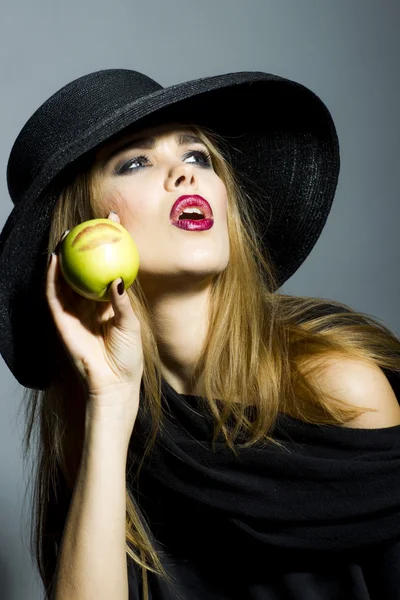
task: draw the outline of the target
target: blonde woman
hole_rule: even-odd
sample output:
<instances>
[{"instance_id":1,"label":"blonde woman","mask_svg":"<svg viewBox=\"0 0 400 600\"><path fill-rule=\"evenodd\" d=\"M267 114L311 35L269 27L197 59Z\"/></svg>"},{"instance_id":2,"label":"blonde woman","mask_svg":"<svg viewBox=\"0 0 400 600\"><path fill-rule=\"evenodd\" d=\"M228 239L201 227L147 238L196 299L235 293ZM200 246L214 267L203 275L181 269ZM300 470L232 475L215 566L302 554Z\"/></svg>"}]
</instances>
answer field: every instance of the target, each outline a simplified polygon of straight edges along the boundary
<instances>
[{"instance_id":1,"label":"blonde woman","mask_svg":"<svg viewBox=\"0 0 400 600\"><path fill-rule=\"evenodd\" d=\"M279 600L398 598L400 586L400 412L399 403L400 339L376 320L335 301L281 294L278 289L305 261L321 233L332 205L339 172L339 147L334 125L325 104L305 86L264 72L241 72L200 79L165 88L139 72L119 69L94 72L67 84L39 107L20 132L10 154L7 177L14 208L0 235L0 352L14 376L26 390L26 455L36 426L39 434L35 458L32 548L48 600L230 599ZM128 290L119 278L110 284L110 302L94 302L71 290L60 273L59 240L77 224L101 216L122 224L135 240L141 260L137 277Z\"/></svg>"}]
</instances>

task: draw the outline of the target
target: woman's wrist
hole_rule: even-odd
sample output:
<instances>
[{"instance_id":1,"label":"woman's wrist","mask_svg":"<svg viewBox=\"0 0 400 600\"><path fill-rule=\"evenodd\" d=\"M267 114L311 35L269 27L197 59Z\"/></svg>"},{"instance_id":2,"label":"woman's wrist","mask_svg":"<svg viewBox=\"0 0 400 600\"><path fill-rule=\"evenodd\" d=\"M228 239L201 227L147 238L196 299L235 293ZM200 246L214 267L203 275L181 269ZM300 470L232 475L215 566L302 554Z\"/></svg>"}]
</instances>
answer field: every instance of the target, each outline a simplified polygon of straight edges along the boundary
<instances>
[{"instance_id":1,"label":"woman's wrist","mask_svg":"<svg viewBox=\"0 0 400 600\"><path fill-rule=\"evenodd\" d=\"M94 428L101 431L103 436L107 436L108 432L115 439L119 439L127 448L129 444L130 439L136 418L138 407L138 400L137 396L139 392L132 390L123 394L121 391L102 395L89 396L87 402L85 423L86 435Z\"/></svg>"}]
</instances>

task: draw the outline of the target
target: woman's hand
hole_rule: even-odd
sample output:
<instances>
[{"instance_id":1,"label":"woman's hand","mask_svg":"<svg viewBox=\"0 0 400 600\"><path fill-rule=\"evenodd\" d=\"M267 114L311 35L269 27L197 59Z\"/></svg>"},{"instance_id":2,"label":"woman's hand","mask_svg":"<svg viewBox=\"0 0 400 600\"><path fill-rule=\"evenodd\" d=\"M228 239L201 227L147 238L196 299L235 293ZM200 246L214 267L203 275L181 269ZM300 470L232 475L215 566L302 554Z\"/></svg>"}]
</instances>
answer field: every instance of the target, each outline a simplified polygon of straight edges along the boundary
<instances>
[{"instance_id":1,"label":"woman's hand","mask_svg":"<svg viewBox=\"0 0 400 600\"><path fill-rule=\"evenodd\" d=\"M143 372L143 355L140 324L132 308L126 291L120 296L117 290L119 279L112 282L110 296L111 302L98 302L86 299L78 294L66 283L60 269L58 255L53 255L47 271L46 280L46 298L59 336L74 366L82 378L87 387L89 401L93 407L114 407L121 403L126 415L132 422L132 428L137 415L140 386ZM119 217L111 213L108 218L120 222ZM127 404L133 404L126 413Z\"/></svg>"}]
</instances>

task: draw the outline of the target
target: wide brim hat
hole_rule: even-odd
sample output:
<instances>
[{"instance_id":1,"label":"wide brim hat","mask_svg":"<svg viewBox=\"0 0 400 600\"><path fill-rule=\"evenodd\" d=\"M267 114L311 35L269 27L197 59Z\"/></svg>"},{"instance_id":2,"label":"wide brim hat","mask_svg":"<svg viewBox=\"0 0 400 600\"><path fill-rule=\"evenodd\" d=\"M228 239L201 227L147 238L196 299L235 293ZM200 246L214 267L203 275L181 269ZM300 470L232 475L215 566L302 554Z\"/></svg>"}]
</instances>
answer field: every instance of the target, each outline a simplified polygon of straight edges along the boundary
<instances>
[{"instance_id":1,"label":"wide brim hat","mask_svg":"<svg viewBox=\"0 0 400 600\"><path fill-rule=\"evenodd\" d=\"M213 130L225 139L224 150L236 173L240 187L252 202L251 208L265 252L275 266L278 288L297 270L312 250L321 233L331 208L339 173L339 147L334 123L326 106L316 94L301 84L272 74L260 72L238 72L197 79L165 88L149 77L133 70L111 69L97 71L76 79L59 90L38 108L22 129L11 150L7 170L8 189L14 206L0 235L0 352L18 382L28 388L45 389L49 383L53 366L50 340L54 330L44 294L44 278L48 257L48 237L53 210L62 189L88 154L104 142L131 126L138 129L155 123L174 122L192 123Z\"/></svg>"}]
</instances>

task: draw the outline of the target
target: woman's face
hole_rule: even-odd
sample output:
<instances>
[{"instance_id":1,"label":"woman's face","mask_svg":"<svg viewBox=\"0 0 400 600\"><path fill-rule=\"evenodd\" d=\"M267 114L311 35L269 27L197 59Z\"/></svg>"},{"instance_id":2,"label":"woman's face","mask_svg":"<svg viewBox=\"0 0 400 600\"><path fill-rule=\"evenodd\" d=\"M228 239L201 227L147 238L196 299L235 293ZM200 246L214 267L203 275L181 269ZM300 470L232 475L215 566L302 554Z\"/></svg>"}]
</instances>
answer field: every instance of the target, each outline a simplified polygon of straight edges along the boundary
<instances>
[{"instance_id":1,"label":"woman's face","mask_svg":"<svg viewBox=\"0 0 400 600\"><path fill-rule=\"evenodd\" d=\"M194 137L194 133L189 129L176 124L139 131L133 134L127 134L102 147L97 154L96 168L101 177L102 199L96 204L102 215L107 215L111 209L118 213L121 223L131 234L139 250L140 262L138 277L144 290L158 292L165 290L192 288L195 282L203 286L212 277L225 269L229 261L229 243L227 223L227 193L224 183L214 170L205 145ZM199 195L208 202L212 210L213 226L207 230L192 231L179 228L172 224L170 218L171 207L179 197Z\"/></svg>"}]
</instances>

